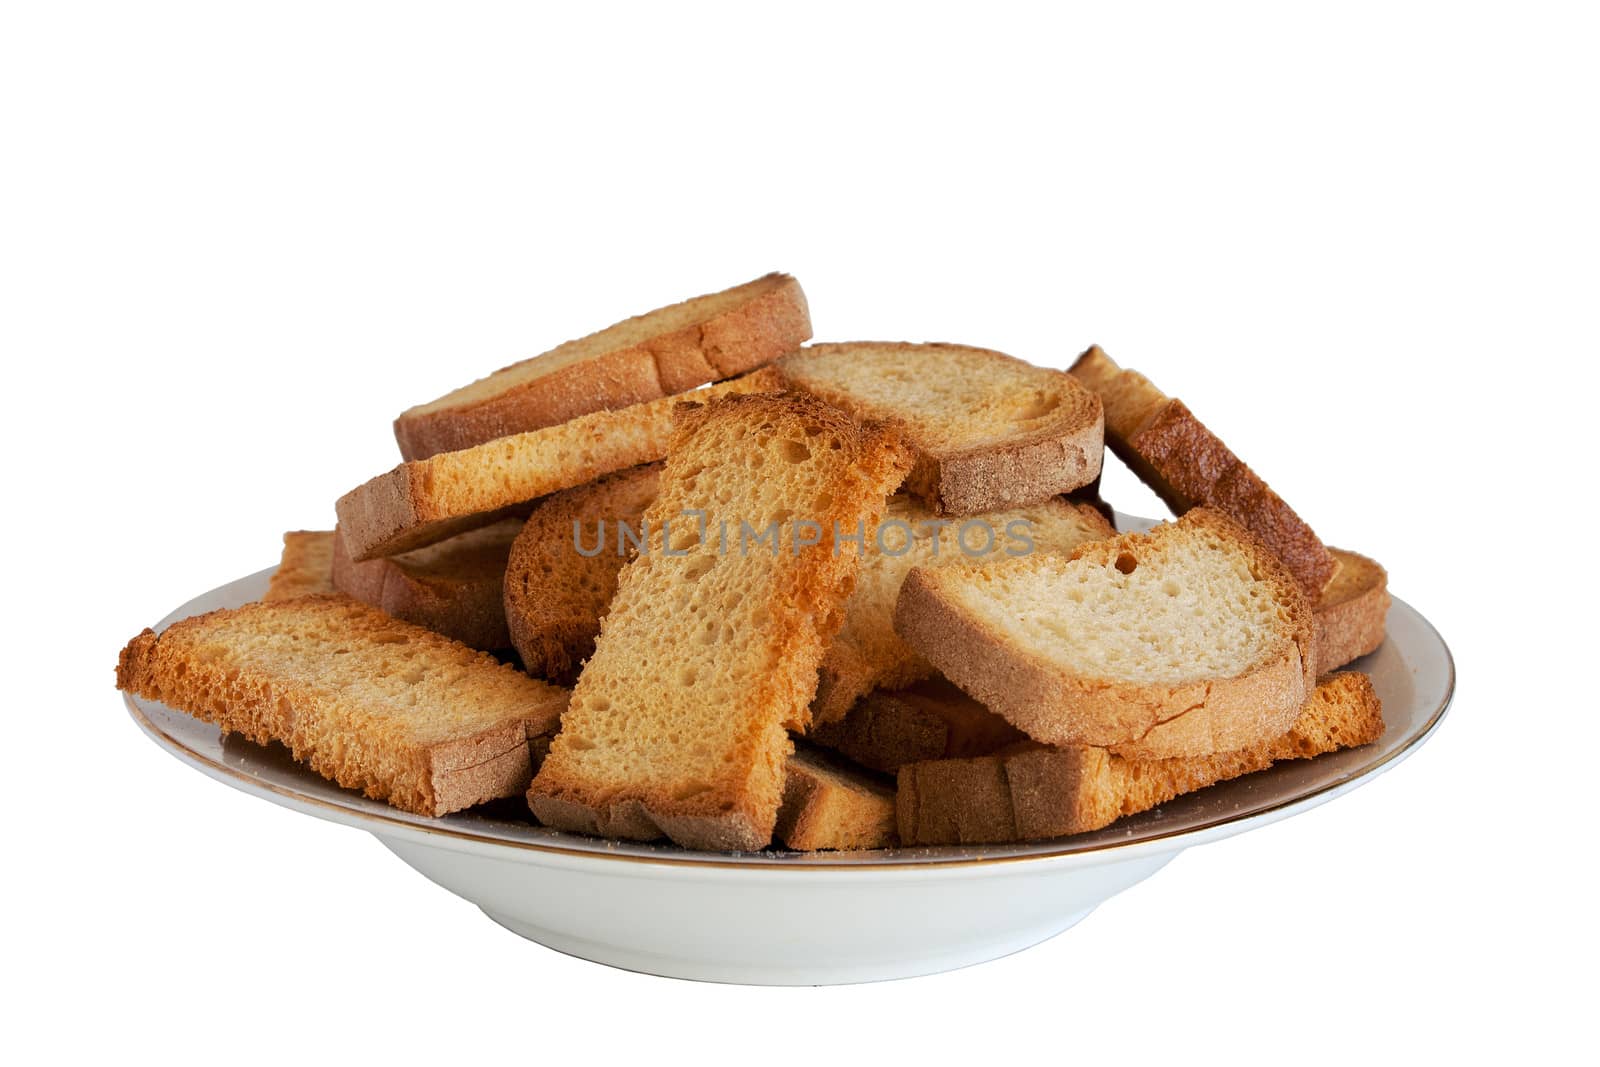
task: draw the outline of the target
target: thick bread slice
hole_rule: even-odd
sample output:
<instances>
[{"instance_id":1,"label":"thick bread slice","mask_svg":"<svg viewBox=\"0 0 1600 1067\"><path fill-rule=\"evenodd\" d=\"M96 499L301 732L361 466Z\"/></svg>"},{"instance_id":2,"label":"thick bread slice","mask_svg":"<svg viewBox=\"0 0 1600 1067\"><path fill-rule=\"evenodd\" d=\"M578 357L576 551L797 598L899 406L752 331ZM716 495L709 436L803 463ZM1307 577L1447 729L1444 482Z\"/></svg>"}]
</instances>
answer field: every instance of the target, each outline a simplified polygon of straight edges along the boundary
<instances>
[{"instance_id":1,"label":"thick bread slice","mask_svg":"<svg viewBox=\"0 0 1600 1067\"><path fill-rule=\"evenodd\" d=\"M899 688L934 674L932 666L894 633L893 614L901 584L913 567L983 559L1000 559L1035 552L1068 553L1086 542L1114 536L1114 531L1095 508L1052 498L1034 505L981 514L962 520L943 520L912 498L901 494L892 499L879 536L869 535L856 589L847 606L845 624L829 650L822 669L812 709L815 724L840 721L860 697L877 688Z\"/></svg>"},{"instance_id":2,"label":"thick bread slice","mask_svg":"<svg viewBox=\"0 0 1600 1067\"><path fill-rule=\"evenodd\" d=\"M974 565L914 569L902 587L894 621L901 636L952 681L1033 738L1044 743L1106 746L1123 756L1142 758L1205 755L1262 742L1287 730L1314 684L1314 620L1303 593L1280 560L1234 521L1210 509L1196 508L1174 523L1081 546L1069 559L1043 553Z\"/></svg>"},{"instance_id":3,"label":"thick bread slice","mask_svg":"<svg viewBox=\"0 0 1600 1067\"><path fill-rule=\"evenodd\" d=\"M746 284L649 312L502 369L434 401L407 410L393 424L403 458L413 460L478 445L497 438L553 426L585 414L642 403L743 374L794 350L812 335L805 295L793 277L774 273Z\"/></svg>"},{"instance_id":4,"label":"thick bread slice","mask_svg":"<svg viewBox=\"0 0 1600 1067\"><path fill-rule=\"evenodd\" d=\"M774 831L775 840L787 848L802 851L888 848L895 844L895 786L800 743L787 762L782 805L779 810Z\"/></svg>"},{"instance_id":5,"label":"thick bread slice","mask_svg":"<svg viewBox=\"0 0 1600 1067\"><path fill-rule=\"evenodd\" d=\"M944 679L935 677L902 689L876 691L860 699L841 721L814 726L807 738L870 769L892 774L907 763L986 755L1026 739L1020 731Z\"/></svg>"},{"instance_id":6,"label":"thick bread slice","mask_svg":"<svg viewBox=\"0 0 1600 1067\"><path fill-rule=\"evenodd\" d=\"M601 619L616 590L619 571L634 552L634 544L620 527L639 535L644 512L657 496L661 464L651 464L615 474L593 483L549 496L537 504L511 548L504 590L504 613L512 641L528 674L572 685L584 661L592 654Z\"/></svg>"},{"instance_id":7,"label":"thick bread slice","mask_svg":"<svg viewBox=\"0 0 1600 1067\"><path fill-rule=\"evenodd\" d=\"M418 815L440 815L524 790L530 776L529 739L555 730L566 703L566 691L529 678L489 656L343 596L315 596L222 610L179 621L159 635L147 629L125 647L117 667L117 687L190 714L261 743L278 740L317 774Z\"/></svg>"},{"instance_id":8,"label":"thick bread slice","mask_svg":"<svg viewBox=\"0 0 1600 1067\"><path fill-rule=\"evenodd\" d=\"M671 433L672 409L685 398L671 396L610 411L599 411L565 423L401 465L345 494L335 505L350 557L357 562L413 549L500 519L511 509L548 494L581 485L613 472L664 458ZM687 399L708 400L727 395L768 392L782 388L777 371L766 368L690 395Z\"/></svg>"},{"instance_id":9,"label":"thick bread slice","mask_svg":"<svg viewBox=\"0 0 1600 1067\"><path fill-rule=\"evenodd\" d=\"M1142 761L1124 759L1099 748L1076 746L1050 748L1029 741L992 756L908 764L898 774L897 823L902 844L916 846L1013 842L1092 832L1128 815L1152 809L1180 795L1290 759L1311 758L1330 751L1372 743L1383 734L1381 704L1365 674L1334 675L1318 685L1289 731L1274 739L1234 751L1208 756Z\"/></svg>"},{"instance_id":10,"label":"thick bread slice","mask_svg":"<svg viewBox=\"0 0 1600 1067\"><path fill-rule=\"evenodd\" d=\"M1286 563L1313 603L1333 575L1338 564L1313 531L1260 477L1241 461L1178 400L1167 397L1141 374L1122 369L1095 345L1082 354L1068 371L1100 396L1105 408L1105 441L1132 470L1165 500L1176 516L1200 504L1221 511L1249 529Z\"/></svg>"},{"instance_id":11,"label":"thick bread slice","mask_svg":"<svg viewBox=\"0 0 1600 1067\"><path fill-rule=\"evenodd\" d=\"M1104 438L1099 400L1064 372L1037 367L997 352L954 344L857 343L812 345L782 360L779 366L790 385L866 418L898 423L918 457L907 488L940 514L963 515L1037 503L1092 482L1100 470Z\"/></svg>"},{"instance_id":12,"label":"thick bread slice","mask_svg":"<svg viewBox=\"0 0 1600 1067\"><path fill-rule=\"evenodd\" d=\"M1330 550L1339 562L1338 572L1325 589L1315 611L1317 634L1316 652L1318 673L1329 673L1377 649L1385 638L1387 613L1390 606L1386 570L1375 561L1355 553L1335 548Z\"/></svg>"},{"instance_id":13,"label":"thick bread slice","mask_svg":"<svg viewBox=\"0 0 1600 1067\"><path fill-rule=\"evenodd\" d=\"M875 525L890 494L908 471L911 458L892 429L857 427L846 415L811 398L789 394L730 398L708 406L684 405L657 498L647 511L649 546L624 567L593 654L578 679L571 708L528 797L537 818L560 829L645 840L664 835L689 848L758 850L771 840L791 746L786 728L804 729L824 649L840 625L859 561L854 550L834 551L834 531ZM742 550L741 522L757 530L780 523L776 544ZM705 512L705 528L683 514L691 508ZM817 544L801 547L813 535L805 521L817 523Z\"/></svg>"},{"instance_id":14,"label":"thick bread slice","mask_svg":"<svg viewBox=\"0 0 1600 1067\"><path fill-rule=\"evenodd\" d=\"M287 599L308 595L332 593L336 591L332 582L332 563L334 548L334 533L330 531L294 531L283 534L283 550L279 566L269 580L268 588L261 600L268 601Z\"/></svg>"},{"instance_id":15,"label":"thick bread slice","mask_svg":"<svg viewBox=\"0 0 1600 1067\"><path fill-rule=\"evenodd\" d=\"M333 560L333 587L395 617L439 633L477 649L491 651L510 647L502 587L511 545L523 523L514 517L396 556L357 563L351 560L341 536L336 536Z\"/></svg>"}]
</instances>

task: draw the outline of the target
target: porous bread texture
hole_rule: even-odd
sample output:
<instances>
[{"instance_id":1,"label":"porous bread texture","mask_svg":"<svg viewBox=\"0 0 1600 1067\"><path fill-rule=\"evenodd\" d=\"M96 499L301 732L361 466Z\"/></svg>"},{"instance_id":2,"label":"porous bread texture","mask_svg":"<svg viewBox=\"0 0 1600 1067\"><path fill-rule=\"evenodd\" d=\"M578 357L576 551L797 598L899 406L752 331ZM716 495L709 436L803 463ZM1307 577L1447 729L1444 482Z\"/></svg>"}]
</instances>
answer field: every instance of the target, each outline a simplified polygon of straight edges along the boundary
<instances>
[{"instance_id":1,"label":"porous bread texture","mask_svg":"<svg viewBox=\"0 0 1600 1067\"><path fill-rule=\"evenodd\" d=\"M1004 558L1028 552L1068 553L1085 542L1113 536L1115 532L1096 509L1053 498L1031 505L946 521L912 497L898 494L891 500L878 537L867 531L866 550L855 592L846 606L846 622L825 657L812 710L814 724L833 723L843 718L857 699L876 688L899 688L930 676L934 669L894 632L894 607L903 580L914 567L942 565L949 562Z\"/></svg>"},{"instance_id":2,"label":"porous bread texture","mask_svg":"<svg viewBox=\"0 0 1600 1067\"><path fill-rule=\"evenodd\" d=\"M937 676L900 689L875 691L859 699L841 721L814 725L807 738L871 770L893 773L906 763L987 755L1026 738L1020 731L944 679Z\"/></svg>"},{"instance_id":3,"label":"porous bread texture","mask_svg":"<svg viewBox=\"0 0 1600 1067\"><path fill-rule=\"evenodd\" d=\"M568 694L465 646L337 594L261 603L180 620L158 635L147 628L123 649L117 667L117 687L185 712L262 744L279 740L301 762L339 784L419 815L439 815L525 790L530 775L529 738L552 732L559 721Z\"/></svg>"},{"instance_id":4,"label":"porous bread texture","mask_svg":"<svg viewBox=\"0 0 1600 1067\"><path fill-rule=\"evenodd\" d=\"M601 619L616 590L618 575L634 550L633 542L619 532L619 522L638 534L645 511L658 494L660 463L634 468L546 498L538 503L510 549L504 592L504 613L512 641L528 673L570 686L593 649ZM578 552L575 537L582 536L585 552Z\"/></svg>"},{"instance_id":5,"label":"porous bread texture","mask_svg":"<svg viewBox=\"0 0 1600 1067\"><path fill-rule=\"evenodd\" d=\"M800 851L875 849L891 847L895 842L895 790L892 784L846 764L800 742L787 762L783 798L776 820L774 839L785 847Z\"/></svg>"},{"instance_id":6,"label":"porous bread texture","mask_svg":"<svg viewBox=\"0 0 1600 1067\"><path fill-rule=\"evenodd\" d=\"M511 545L523 525L520 519L505 519L480 529L470 530L436 544L391 557L358 563L351 560L342 538L336 534L333 558L333 586L339 591L396 617L442 634L477 649L488 651L510 648L502 587Z\"/></svg>"},{"instance_id":7,"label":"porous bread texture","mask_svg":"<svg viewBox=\"0 0 1600 1067\"><path fill-rule=\"evenodd\" d=\"M1218 513L1198 507L1174 523L1083 545L1068 558L1043 553L985 564L914 569L902 586L894 621L901 636L952 681L1030 736L1046 744L1110 746L1119 755L1140 758L1206 755L1264 741L1288 728L1314 684L1314 622L1302 590L1280 561L1238 524Z\"/></svg>"},{"instance_id":8,"label":"porous bread texture","mask_svg":"<svg viewBox=\"0 0 1600 1067\"><path fill-rule=\"evenodd\" d=\"M686 398L671 396L610 411L600 411L557 425L402 464L345 494L335 505L340 526L352 559L357 562L410 550L505 517L507 511L549 494L581 485L611 473L664 458L671 438L673 408ZM766 368L689 395L702 402L724 396L780 390L781 378L774 369Z\"/></svg>"},{"instance_id":9,"label":"porous bread texture","mask_svg":"<svg viewBox=\"0 0 1600 1067\"><path fill-rule=\"evenodd\" d=\"M293 531L284 533L281 559L278 567L269 580L268 588L261 600L268 601L287 599L307 595L332 593L336 591L332 581L332 564L334 548L334 535L332 531Z\"/></svg>"},{"instance_id":10,"label":"porous bread texture","mask_svg":"<svg viewBox=\"0 0 1600 1067\"><path fill-rule=\"evenodd\" d=\"M808 346L777 364L789 385L855 413L858 417L896 423L916 451L916 464L906 487L939 514L962 515L1036 503L1094 481L1102 463L1103 427L1099 399L1064 372L1036 367L1002 353L959 345L857 342Z\"/></svg>"},{"instance_id":11,"label":"porous bread texture","mask_svg":"<svg viewBox=\"0 0 1600 1067\"><path fill-rule=\"evenodd\" d=\"M1215 755L1131 761L1099 748L1076 746L1053 748L1027 741L990 756L909 764L900 769L897 786L897 825L902 844L922 846L1013 842L1057 837L1100 829L1125 816L1146 811L1186 793L1265 768L1278 761L1307 758L1376 741L1384 731L1380 702L1367 676L1350 672L1323 679L1286 733L1262 743Z\"/></svg>"},{"instance_id":12,"label":"porous bread texture","mask_svg":"<svg viewBox=\"0 0 1600 1067\"><path fill-rule=\"evenodd\" d=\"M1099 396L1104 406L1106 444L1179 515L1201 504L1223 512L1247 528L1284 561L1313 603L1333 576L1338 564L1308 524L1178 400L1169 398L1140 373L1122 369L1097 346L1090 346L1068 371Z\"/></svg>"},{"instance_id":13,"label":"porous bread texture","mask_svg":"<svg viewBox=\"0 0 1600 1067\"><path fill-rule=\"evenodd\" d=\"M793 350L812 335L806 300L796 279L777 272L736 287L651 311L504 368L433 401L409 409L395 420L394 431L404 459L413 460L467 448L501 437L552 426L589 413L646 402L750 371Z\"/></svg>"},{"instance_id":14,"label":"porous bread texture","mask_svg":"<svg viewBox=\"0 0 1600 1067\"><path fill-rule=\"evenodd\" d=\"M811 398L791 394L741 397L682 408L657 498L646 513L651 547L624 566L594 652L578 679L571 708L529 793L530 808L541 821L559 829L644 840L664 835L687 848L757 850L771 841L791 745L785 729L804 729L823 651L841 623L859 562L855 551L833 551L833 531L874 525L911 461L893 430L856 426L846 415ZM779 550L722 544L722 521L737 534L743 521L756 530L780 522ZM795 551L796 535L806 518L818 524L818 543ZM682 516L690 508L706 511L706 529Z\"/></svg>"},{"instance_id":15,"label":"porous bread texture","mask_svg":"<svg viewBox=\"0 0 1600 1067\"><path fill-rule=\"evenodd\" d=\"M1325 589L1315 609L1317 669L1321 673L1329 673L1378 648L1385 638L1387 615L1391 602L1385 569L1374 560L1353 552L1332 548L1331 552L1339 563L1338 571Z\"/></svg>"}]
</instances>

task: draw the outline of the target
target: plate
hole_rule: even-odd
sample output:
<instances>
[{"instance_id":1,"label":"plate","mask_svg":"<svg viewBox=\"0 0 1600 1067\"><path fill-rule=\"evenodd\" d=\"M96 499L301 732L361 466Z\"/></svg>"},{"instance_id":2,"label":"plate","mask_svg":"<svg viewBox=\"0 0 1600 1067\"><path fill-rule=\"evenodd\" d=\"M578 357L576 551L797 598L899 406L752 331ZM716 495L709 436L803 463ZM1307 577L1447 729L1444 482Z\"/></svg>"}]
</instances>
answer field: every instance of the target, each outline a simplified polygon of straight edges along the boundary
<instances>
[{"instance_id":1,"label":"plate","mask_svg":"<svg viewBox=\"0 0 1600 1067\"><path fill-rule=\"evenodd\" d=\"M673 977L762 984L825 984L909 977L994 959L1045 940L1081 921L1100 902L1153 874L1184 849L1261 827L1325 803L1398 764L1434 732L1448 708L1454 685L1453 661L1443 639L1422 615L1395 597L1383 646L1349 667L1369 674L1384 705L1385 734L1370 746L1287 763L1191 794L1093 833L1031 844L914 848L842 853L707 853L660 843L612 842L534 826L518 798L437 819L408 814L343 789L296 764L282 746L258 746L152 701L125 697L132 716L151 739L180 760L225 784L304 814L369 831L401 859L436 883L476 904L500 925L548 947L608 965ZM160 623L259 599L272 568L201 594Z\"/></svg>"}]
</instances>

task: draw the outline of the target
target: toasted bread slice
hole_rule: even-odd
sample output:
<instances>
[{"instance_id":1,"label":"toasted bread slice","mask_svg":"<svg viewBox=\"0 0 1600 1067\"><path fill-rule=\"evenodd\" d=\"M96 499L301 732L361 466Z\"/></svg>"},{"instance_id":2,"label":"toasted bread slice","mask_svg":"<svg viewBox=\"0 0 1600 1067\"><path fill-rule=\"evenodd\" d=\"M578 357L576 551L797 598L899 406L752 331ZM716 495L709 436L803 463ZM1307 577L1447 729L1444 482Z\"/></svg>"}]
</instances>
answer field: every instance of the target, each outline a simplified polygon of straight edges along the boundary
<instances>
[{"instance_id":1,"label":"toasted bread slice","mask_svg":"<svg viewBox=\"0 0 1600 1067\"><path fill-rule=\"evenodd\" d=\"M336 534L333 559L333 582L335 589L395 616L487 652L511 647L504 609L503 583L512 542L523 525L520 519L511 518L396 556L357 563L351 560L342 538Z\"/></svg>"},{"instance_id":2,"label":"toasted bread slice","mask_svg":"<svg viewBox=\"0 0 1600 1067\"><path fill-rule=\"evenodd\" d=\"M283 549L279 566L269 580L268 588L261 600L268 601L287 599L308 595L332 593L336 591L332 582L332 563L334 548L334 533L330 531L294 531L283 534Z\"/></svg>"},{"instance_id":3,"label":"toasted bread slice","mask_svg":"<svg viewBox=\"0 0 1600 1067\"><path fill-rule=\"evenodd\" d=\"M902 687L934 674L932 666L894 633L893 617L900 586L913 567L985 559L1000 559L1033 552L1069 553L1083 543L1113 536L1115 532L1095 508L1054 498L1030 506L985 513L962 520L942 520L915 499L901 494L892 499L879 536L870 536L855 592L848 603L845 624L827 653L812 708L813 721L819 724L840 721L861 696L875 689Z\"/></svg>"},{"instance_id":4,"label":"toasted bread slice","mask_svg":"<svg viewBox=\"0 0 1600 1067\"><path fill-rule=\"evenodd\" d=\"M491 657L344 596L315 596L248 605L178 621L159 635L147 628L122 651L117 668L117 687L190 714L263 744L276 739L323 777L410 812L436 816L523 791L530 777L529 739L553 731L566 704L567 692L533 679Z\"/></svg>"},{"instance_id":5,"label":"toasted bread slice","mask_svg":"<svg viewBox=\"0 0 1600 1067\"><path fill-rule=\"evenodd\" d=\"M870 849L891 847L895 842L895 786L799 742L786 764L783 800L775 823L774 840L788 848L801 851Z\"/></svg>"},{"instance_id":6,"label":"toasted bread slice","mask_svg":"<svg viewBox=\"0 0 1600 1067\"><path fill-rule=\"evenodd\" d=\"M1314 603L1338 567L1334 558L1312 530L1260 477L1240 460L1178 400L1167 397L1141 374L1121 368L1095 345L1082 354L1068 372L1098 394L1105 407L1105 441L1134 472L1163 498L1177 516L1201 504L1226 514L1251 531L1284 561Z\"/></svg>"},{"instance_id":7,"label":"toasted bread slice","mask_svg":"<svg viewBox=\"0 0 1600 1067\"><path fill-rule=\"evenodd\" d=\"M1100 748L1077 746L1051 748L1029 741L990 756L909 764L898 771L897 821L901 844L918 846L1014 842L1057 837L1100 829L1125 816L1149 810L1185 793L1263 769L1278 761L1305 758L1374 742L1384 733L1380 702L1367 676L1350 672L1323 679L1286 733L1264 742L1222 754L1140 761L1125 759Z\"/></svg>"},{"instance_id":8,"label":"toasted bread slice","mask_svg":"<svg viewBox=\"0 0 1600 1067\"><path fill-rule=\"evenodd\" d=\"M783 359L779 366L790 385L866 418L897 423L915 449L918 460L906 487L939 514L964 515L1035 504L1092 482L1100 471L1103 440L1100 401L1064 372L1036 367L999 352L948 344L850 343L813 345Z\"/></svg>"},{"instance_id":9,"label":"toasted bread slice","mask_svg":"<svg viewBox=\"0 0 1600 1067\"><path fill-rule=\"evenodd\" d=\"M545 495L584 484L608 474L664 458L670 437L672 409L685 399L704 401L727 395L776 391L782 380L775 370L767 368L684 397L671 396L615 410L595 412L558 425L403 464L347 493L336 504L339 523L351 559L358 562L414 549L501 519L511 510Z\"/></svg>"},{"instance_id":10,"label":"toasted bread slice","mask_svg":"<svg viewBox=\"0 0 1600 1067\"><path fill-rule=\"evenodd\" d=\"M729 398L707 406L684 406L657 497L646 513L651 541L623 570L593 654L579 677L570 710L528 795L532 811L547 825L594 834L643 839L666 836L688 848L762 849L772 838L790 746L786 728L804 729L824 649L840 625L859 561L855 551L835 550L834 531L874 525L910 465L910 455L891 429L858 427L844 414L808 397L789 394ZM759 531L780 524L772 550L742 544L743 523ZM704 529L685 512L704 511Z\"/></svg>"},{"instance_id":11,"label":"toasted bread slice","mask_svg":"<svg viewBox=\"0 0 1600 1067\"><path fill-rule=\"evenodd\" d=\"M408 409L395 422L394 429L404 460L416 460L481 444L498 438L553 426L593 412L624 407L679 393L707 383L741 375L796 349L812 335L805 295L793 277L773 273L752 282L649 312L502 369L434 401Z\"/></svg>"},{"instance_id":12,"label":"toasted bread slice","mask_svg":"<svg viewBox=\"0 0 1600 1067\"><path fill-rule=\"evenodd\" d=\"M871 770L893 773L907 763L987 755L1026 739L1014 726L939 676L900 689L875 691L859 700L841 721L814 725L807 738Z\"/></svg>"},{"instance_id":13,"label":"toasted bread slice","mask_svg":"<svg viewBox=\"0 0 1600 1067\"><path fill-rule=\"evenodd\" d=\"M902 586L894 623L901 636L953 682L1036 740L1049 744L1101 745L1133 758L1206 755L1262 742L1287 730L1313 685L1314 622L1302 590L1280 561L1236 522L1203 507L1148 533L1131 533L1081 546L1070 558L1043 553L992 562L914 569Z\"/></svg>"},{"instance_id":14,"label":"toasted bread slice","mask_svg":"<svg viewBox=\"0 0 1600 1067\"><path fill-rule=\"evenodd\" d=\"M1378 648L1384 641L1387 615L1391 600L1387 587L1387 572L1377 562L1359 554L1335 548L1330 550L1340 564L1337 573L1325 589L1315 608L1317 634L1316 655L1318 673L1329 673Z\"/></svg>"},{"instance_id":15,"label":"toasted bread slice","mask_svg":"<svg viewBox=\"0 0 1600 1067\"><path fill-rule=\"evenodd\" d=\"M628 534L639 535L643 515L658 493L661 464L650 464L609 476L591 484L554 494L538 503L512 546L506 571L504 612L512 643L528 673L567 685L574 683L583 662L592 654L601 619L616 590L618 574L636 547Z\"/></svg>"}]
</instances>

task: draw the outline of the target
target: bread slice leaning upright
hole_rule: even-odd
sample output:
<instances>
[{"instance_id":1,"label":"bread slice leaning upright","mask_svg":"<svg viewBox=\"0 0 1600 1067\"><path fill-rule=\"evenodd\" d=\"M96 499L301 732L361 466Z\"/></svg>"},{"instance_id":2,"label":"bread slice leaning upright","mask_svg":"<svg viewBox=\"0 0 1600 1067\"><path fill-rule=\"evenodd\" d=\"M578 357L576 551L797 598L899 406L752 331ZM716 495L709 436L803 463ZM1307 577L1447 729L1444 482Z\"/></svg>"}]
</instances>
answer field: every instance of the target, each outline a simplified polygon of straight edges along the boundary
<instances>
[{"instance_id":1,"label":"bread slice leaning upright","mask_svg":"<svg viewBox=\"0 0 1600 1067\"><path fill-rule=\"evenodd\" d=\"M1287 730L1314 685L1314 620L1303 592L1281 561L1237 523L1209 509L1195 509L1174 523L1085 545L1066 558L1042 553L975 566L961 565L914 569L902 587L894 620L899 633L949 679L1038 742L1095 745L1135 759L1207 755L1264 741Z\"/></svg>"},{"instance_id":2,"label":"bread slice leaning upright","mask_svg":"<svg viewBox=\"0 0 1600 1067\"><path fill-rule=\"evenodd\" d=\"M746 284L651 311L504 368L433 401L409 409L396 419L394 429L404 460L415 460L480 444L497 438L552 426L589 413L645 402L746 373L793 350L812 335L806 299L796 279L784 274L770 274Z\"/></svg>"},{"instance_id":3,"label":"bread slice leaning upright","mask_svg":"<svg viewBox=\"0 0 1600 1067\"><path fill-rule=\"evenodd\" d=\"M1178 400L1167 396L1140 373L1121 368L1095 345L1079 356L1068 372L1098 394L1104 406L1106 444L1180 516L1194 506L1205 506L1224 513L1248 529L1284 561L1314 603L1336 571L1338 562L1309 526L1293 509Z\"/></svg>"},{"instance_id":4,"label":"bread slice leaning upright","mask_svg":"<svg viewBox=\"0 0 1600 1067\"><path fill-rule=\"evenodd\" d=\"M527 797L539 820L560 829L640 840L666 836L686 847L726 850L763 849L772 838L792 745L785 730L805 728L824 649L841 624L860 559L847 544L835 551L835 532L874 526L911 462L893 429L857 427L845 414L807 396L783 394L740 397L681 408L658 496L646 513L649 543L623 570L593 653L577 681L571 708ZM743 535L775 526L775 540L756 542ZM704 512L702 525L688 511Z\"/></svg>"},{"instance_id":5,"label":"bread slice leaning upright","mask_svg":"<svg viewBox=\"0 0 1600 1067\"><path fill-rule=\"evenodd\" d=\"M322 776L413 813L439 815L523 791L530 776L529 738L554 731L566 702L566 691L535 680L481 652L397 619L340 594L257 603L180 620L159 635L147 629L125 646L117 666L117 688L164 704L264 744L275 739Z\"/></svg>"},{"instance_id":6,"label":"bread slice leaning upright","mask_svg":"<svg viewBox=\"0 0 1600 1067\"><path fill-rule=\"evenodd\" d=\"M1103 448L1103 423L1100 401L1067 373L1035 366L998 352L958 345L858 342L811 345L781 360L778 366L790 387L807 392L864 418L896 423L916 451L916 464L906 488L940 514L964 515L1036 503L1091 483L1100 471Z\"/></svg>"}]
</instances>

